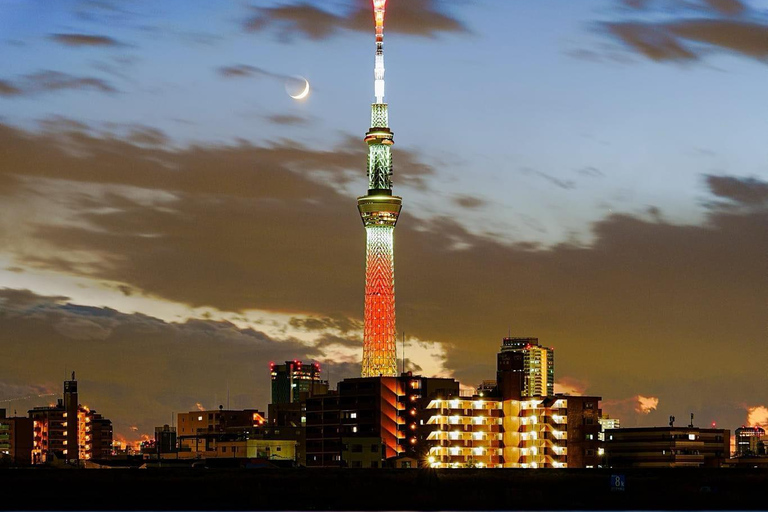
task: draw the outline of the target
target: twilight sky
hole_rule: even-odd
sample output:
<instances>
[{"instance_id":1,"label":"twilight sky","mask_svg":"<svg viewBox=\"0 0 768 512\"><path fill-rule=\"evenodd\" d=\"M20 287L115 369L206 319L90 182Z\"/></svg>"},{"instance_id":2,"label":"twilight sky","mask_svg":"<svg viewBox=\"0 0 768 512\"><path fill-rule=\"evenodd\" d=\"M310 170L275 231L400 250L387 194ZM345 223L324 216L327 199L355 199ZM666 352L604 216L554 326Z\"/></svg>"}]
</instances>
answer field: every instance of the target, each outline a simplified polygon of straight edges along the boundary
<instances>
[{"instance_id":1,"label":"twilight sky","mask_svg":"<svg viewBox=\"0 0 768 512\"><path fill-rule=\"evenodd\" d=\"M395 236L398 329L406 334L407 367L428 375L453 375L467 387L495 377L495 354L504 335L534 336L555 349L558 390L602 395L604 410L628 425L665 425L669 415L732 429L748 422L768 424L768 343L768 106L768 0L390 0L385 37L388 100L395 139L395 191L405 202ZM295 358L320 361L330 381L360 375L365 242L354 198L366 192L364 135L373 98L373 20L368 0L204 1L0 0L0 352L0 406L20 412L55 400L66 372L77 370L83 401L114 421L117 435L135 440L178 412L226 404L264 409L269 399L268 362ZM284 83L298 74L312 82L312 92L304 102L288 97Z\"/></svg>"}]
</instances>

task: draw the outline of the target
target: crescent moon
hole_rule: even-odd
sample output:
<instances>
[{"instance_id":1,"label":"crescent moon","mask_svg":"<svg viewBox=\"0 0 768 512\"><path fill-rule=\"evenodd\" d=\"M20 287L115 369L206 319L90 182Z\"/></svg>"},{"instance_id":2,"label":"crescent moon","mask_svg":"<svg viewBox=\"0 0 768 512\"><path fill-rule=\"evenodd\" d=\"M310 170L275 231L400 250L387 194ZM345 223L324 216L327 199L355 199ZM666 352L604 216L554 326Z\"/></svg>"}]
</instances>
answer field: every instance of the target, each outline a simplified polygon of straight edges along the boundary
<instances>
[{"instance_id":1,"label":"crescent moon","mask_svg":"<svg viewBox=\"0 0 768 512\"><path fill-rule=\"evenodd\" d=\"M299 100L307 97L310 91L310 85L308 80L304 79L305 83L305 87L303 91L300 94L296 95L289 95L291 98Z\"/></svg>"}]
</instances>

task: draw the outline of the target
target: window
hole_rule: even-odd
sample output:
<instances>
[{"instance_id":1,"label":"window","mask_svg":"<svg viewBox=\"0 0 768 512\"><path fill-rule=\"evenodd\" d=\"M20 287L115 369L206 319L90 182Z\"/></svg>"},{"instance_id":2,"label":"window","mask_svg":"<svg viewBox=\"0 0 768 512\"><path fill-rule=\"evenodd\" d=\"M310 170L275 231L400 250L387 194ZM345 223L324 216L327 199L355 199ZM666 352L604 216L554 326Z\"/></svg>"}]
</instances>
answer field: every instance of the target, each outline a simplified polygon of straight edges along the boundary
<instances>
[{"instance_id":1,"label":"window","mask_svg":"<svg viewBox=\"0 0 768 512\"><path fill-rule=\"evenodd\" d=\"M276 449L276 451L279 451L277 452L281 451L281 446L277 446Z\"/></svg>"},{"instance_id":2,"label":"window","mask_svg":"<svg viewBox=\"0 0 768 512\"><path fill-rule=\"evenodd\" d=\"M227 448L228 447L224 446L222 448L222 453L226 453L227 452Z\"/></svg>"},{"instance_id":3,"label":"window","mask_svg":"<svg viewBox=\"0 0 768 512\"><path fill-rule=\"evenodd\" d=\"M351 412L353 413L350 413L349 417L352 419L356 419L357 417L357 413L355 412Z\"/></svg>"},{"instance_id":4,"label":"window","mask_svg":"<svg viewBox=\"0 0 768 512\"><path fill-rule=\"evenodd\" d=\"M201 415L199 416L198 417L198 421L203 421L203 416Z\"/></svg>"},{"instance_id":5,"label":"window","mask_svg":"<svg viewBox=\"0 0 768 512\"><path fill-rule=\"evenodd\" d=\"M588 440L594 440L594 434L587 434L586 433L585 438Z\"/></svg>"},{"instance_id":6,"label":"window","mask_svg":"<svg viewBox=\"0 0 768 512\"><path fill-rule=\"evenodd\" d=\"M370 468L378 468L378 462L376 461L372 461L371 464Z\"/></svg>"},{"instance_id":7,"label":"window","mask_svg":"<svg viewBox=\"0 0 768 512\"><path fill-rule=\"evenodd\" d=\"M352 427L352 432L355 433L357 433L358 429L357 425Z\"/></svg>"},{"instance_id":8,"label":"window","mask_svg":"<svg viewBox=\"0 0 768 512\"><path fill-rule=\"evenodd\" d=\"M372 445L371 446L371 452L374 453L378 453L379 451L379 445L374 444Z\"/></svg>"}]
</instances>

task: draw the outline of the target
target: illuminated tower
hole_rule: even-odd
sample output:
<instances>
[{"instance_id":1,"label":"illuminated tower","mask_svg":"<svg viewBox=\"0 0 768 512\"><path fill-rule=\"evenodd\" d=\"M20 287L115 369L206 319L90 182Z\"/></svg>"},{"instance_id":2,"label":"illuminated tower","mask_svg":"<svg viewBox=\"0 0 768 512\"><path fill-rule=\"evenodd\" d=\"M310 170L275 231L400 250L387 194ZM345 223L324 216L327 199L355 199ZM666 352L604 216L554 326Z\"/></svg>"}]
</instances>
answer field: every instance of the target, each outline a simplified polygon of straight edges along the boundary
<instances>
[{"instance_id":1,"label":"illuminated tower","mask_svg":"<svg viewBox=\"0 0 768 512\"><path fill-rule=\"evenodd\" d=\"M393 134L388 125L388 109L384 99L385 89L384 72L383 34L386 0L373 0L376 27L375 88L376 102L372 105L371 126L365 137L369 150L367 175L369 182L367 195L358 198L358 208L366 230L367 242L366 269L364 344L362 370L362 377L397 376L396 350L393 235L402 204L402 198L392 195L392 164L391 147L393 143Z\"/></svg>"}]
</instances>

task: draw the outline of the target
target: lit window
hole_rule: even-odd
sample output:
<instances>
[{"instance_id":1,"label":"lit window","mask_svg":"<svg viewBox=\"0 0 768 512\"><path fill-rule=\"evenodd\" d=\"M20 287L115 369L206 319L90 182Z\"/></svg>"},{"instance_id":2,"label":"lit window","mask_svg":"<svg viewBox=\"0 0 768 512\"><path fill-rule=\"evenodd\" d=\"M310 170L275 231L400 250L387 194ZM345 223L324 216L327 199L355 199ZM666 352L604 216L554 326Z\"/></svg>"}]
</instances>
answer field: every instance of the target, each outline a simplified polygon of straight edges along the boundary
<instances>
[{"instance_id":1,"label":"lit window","mask_svg":"<svg viewBox=\"0 0 768 512\"><path fill-rule=\"evenodd\" d=\"M352 412L351 414L350 412L350 417L351 419L355 419L357 418L357 414L356 412Z\"/></svg>"},{"instance_id":2,"label":"lit window","mask_svg":"<svg viewBox=\"0 0 768 512\"><path fill-rule=\"evenodd\" d=\"M688 437L689 440L694 440L696 439L696 435L694 434L689 434Z\"/></svg>"}]
</instances>

